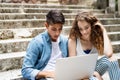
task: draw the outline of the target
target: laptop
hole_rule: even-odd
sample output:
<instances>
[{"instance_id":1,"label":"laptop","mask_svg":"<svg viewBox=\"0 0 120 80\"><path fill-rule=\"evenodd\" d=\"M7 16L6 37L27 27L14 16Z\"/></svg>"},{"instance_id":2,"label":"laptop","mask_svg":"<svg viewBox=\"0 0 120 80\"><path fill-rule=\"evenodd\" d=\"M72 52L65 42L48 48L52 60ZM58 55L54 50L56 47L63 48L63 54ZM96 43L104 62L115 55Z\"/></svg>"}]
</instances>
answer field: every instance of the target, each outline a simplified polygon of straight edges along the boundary
<instances>
[{"instance_id":1,"label":"laptop","mask_svg":"<svg viewBox=\"0 0 120 80\"><path fill-rule=\"evenodd\" d=\"M55 80L79 80L87 77L91 77L92 76L95 69L96 63L98 56L98 54L86 54L88 55L83 55L71 57L63 58L57 60L56 63L55 70L56 68L55 73Z\"/></svg>"}]
</instances>

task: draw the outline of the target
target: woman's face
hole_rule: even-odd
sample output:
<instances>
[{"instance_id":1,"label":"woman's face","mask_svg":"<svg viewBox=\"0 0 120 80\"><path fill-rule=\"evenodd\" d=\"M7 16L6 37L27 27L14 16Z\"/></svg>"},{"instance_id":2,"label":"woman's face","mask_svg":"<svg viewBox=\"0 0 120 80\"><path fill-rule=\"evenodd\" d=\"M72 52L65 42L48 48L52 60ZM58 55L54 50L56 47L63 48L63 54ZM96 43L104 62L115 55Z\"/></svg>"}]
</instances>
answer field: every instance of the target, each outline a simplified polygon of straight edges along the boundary
<instances>
[{"instance_id":1,"label":"woman's face","mask_svg":"<svg viewBox=\"0 0 120 80\"><path fill-rule=\"evenodd\" d=\"M83 20L84 21L78 21L78 27L80 32L82 36L81 38L85 40L90 40L91 30L91 25L87 22Z\"/></svg>"}]
</instances>

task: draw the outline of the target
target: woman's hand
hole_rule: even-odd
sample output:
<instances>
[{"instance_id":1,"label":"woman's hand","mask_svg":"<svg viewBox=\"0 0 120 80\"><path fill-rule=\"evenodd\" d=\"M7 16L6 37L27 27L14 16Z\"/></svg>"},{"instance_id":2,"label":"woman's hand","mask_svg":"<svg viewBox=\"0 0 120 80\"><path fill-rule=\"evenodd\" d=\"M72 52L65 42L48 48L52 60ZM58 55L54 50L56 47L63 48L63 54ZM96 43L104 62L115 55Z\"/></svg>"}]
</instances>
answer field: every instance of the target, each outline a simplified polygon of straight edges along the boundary
<instances>
[{"instance_id":1,"label":"woman's hand","mask_svg":"<svg viewBox=\"0 0 120 80\"><path fill-rule=\"evenodd\" d=\"M98 72L95 71L93 75L94 76L99 80L103 80L103 79Z\"/></svg>"},{"instance_id":2,"label":"woman's hand","mask_svg":"<svg viewBox=\"0 0 120 80\"><path fill-rule=\"evenodd\" d=\"M105 29L103 25L99 22L97 22L94 24L100 26L100 27L104 32Z\"/></svg>"}]
</instances>

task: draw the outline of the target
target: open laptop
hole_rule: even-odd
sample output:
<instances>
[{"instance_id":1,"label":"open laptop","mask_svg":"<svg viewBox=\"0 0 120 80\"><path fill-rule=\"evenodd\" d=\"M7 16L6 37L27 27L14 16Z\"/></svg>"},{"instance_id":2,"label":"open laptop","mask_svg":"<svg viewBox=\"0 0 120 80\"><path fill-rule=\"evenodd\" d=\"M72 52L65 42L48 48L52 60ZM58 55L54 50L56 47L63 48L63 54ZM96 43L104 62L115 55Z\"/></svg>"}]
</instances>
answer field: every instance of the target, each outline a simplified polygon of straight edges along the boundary
<instances>
[{"instance_id":1,"label":"open laptop","mask_svg":"<svg viewBox=\"0 0 120 80\"><path fill-rule=\"evenodd\" d=\"M55 69L56 67L55 74L55 80L78 80L83 79L83 78L92 76L96 65L97 57L98 59L98 54L86 54L88 55L83 55L71 57L63 58L57 60L56 62L56 66Z\"/></svg>"}]
</instances>

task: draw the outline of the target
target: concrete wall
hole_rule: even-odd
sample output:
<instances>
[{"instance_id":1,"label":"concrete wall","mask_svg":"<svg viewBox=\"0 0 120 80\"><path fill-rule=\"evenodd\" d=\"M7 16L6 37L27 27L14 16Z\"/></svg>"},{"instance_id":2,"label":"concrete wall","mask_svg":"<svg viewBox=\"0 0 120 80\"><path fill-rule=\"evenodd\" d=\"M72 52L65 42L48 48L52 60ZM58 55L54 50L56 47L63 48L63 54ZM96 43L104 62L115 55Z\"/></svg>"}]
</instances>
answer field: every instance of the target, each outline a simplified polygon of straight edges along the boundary
<instances>
[{"instance_id":1,"label":"concrete wall","mask_svg":"<svg viewBox=\"0 0 120 80\"><path fill-rule=\"evenodd\" d=\"M109 7L112 13L113 12L114 13L115 12L116 0L109 0Z\"/></svg>"},{"instance_id":2,"label":"concrete wall","mask_svg":"<svg viewBox=\"0 0 120 80\"><path fill-rule=\"evenodd\" d=\"M109 3L108 4L108 0L96 0L96 7L99 9L103 9L107 8Z\"/></svg>"},{"instance_id":3,"label":"concrete wall","mask_svg":"<svg viewBox=\"0 0 120 80\"><path fill-rule=\"evenodd\" d=\"M120 0L118 0L118 13L120 16Z\"/></svg>"}]
</instances>

